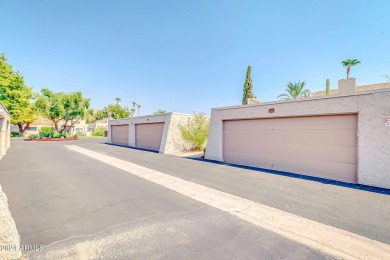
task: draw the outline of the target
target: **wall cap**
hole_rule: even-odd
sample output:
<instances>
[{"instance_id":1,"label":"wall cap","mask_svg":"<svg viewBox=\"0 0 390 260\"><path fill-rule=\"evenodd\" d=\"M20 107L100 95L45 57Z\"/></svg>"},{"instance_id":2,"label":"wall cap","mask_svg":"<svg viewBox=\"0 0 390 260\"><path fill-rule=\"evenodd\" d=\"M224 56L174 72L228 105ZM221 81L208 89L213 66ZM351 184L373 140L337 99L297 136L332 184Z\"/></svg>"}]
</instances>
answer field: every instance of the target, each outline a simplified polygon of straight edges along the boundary
<instances>
[{"instance_id":1,"label":"wall cap","mask_svg":"<svg viewBox=\"0 0 390 260\"><path fill-rule=\"evenodd\" d=\"M308 98L304 98L288 100L280 100L276 101L266 102L260 104L242 105L230 106L214 108L210 109L213 111L232 109L236 109L253 107L257 107L273 105L285 104L299 102L303 102L320 100L325 99L339 98L348 97L352 97L356 96L373 94L380 93L390 93L390 89L376 89L378 90L373 90L361 91L353 93L339 95L317 96Z\"/></svg>"}]
</instances>

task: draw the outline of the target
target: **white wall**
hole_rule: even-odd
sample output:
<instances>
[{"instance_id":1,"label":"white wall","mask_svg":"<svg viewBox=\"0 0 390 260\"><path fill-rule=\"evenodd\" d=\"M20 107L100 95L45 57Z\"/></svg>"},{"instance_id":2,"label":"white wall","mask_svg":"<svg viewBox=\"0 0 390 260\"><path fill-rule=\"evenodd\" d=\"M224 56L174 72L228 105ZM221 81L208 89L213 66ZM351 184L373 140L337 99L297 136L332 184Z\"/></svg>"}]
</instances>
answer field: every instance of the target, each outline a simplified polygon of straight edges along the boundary
<instances>
[{"instance_id":1,"label":"white wall","mask_svg":"<svg viewBox=\"0 0 390 260\"><path fill-rule=\"evenodd\" d=\"M5 155L7 150L10 146L10 119L9 115L7 111L0 102L0 159Z\"/></svg>"}]
</instances>

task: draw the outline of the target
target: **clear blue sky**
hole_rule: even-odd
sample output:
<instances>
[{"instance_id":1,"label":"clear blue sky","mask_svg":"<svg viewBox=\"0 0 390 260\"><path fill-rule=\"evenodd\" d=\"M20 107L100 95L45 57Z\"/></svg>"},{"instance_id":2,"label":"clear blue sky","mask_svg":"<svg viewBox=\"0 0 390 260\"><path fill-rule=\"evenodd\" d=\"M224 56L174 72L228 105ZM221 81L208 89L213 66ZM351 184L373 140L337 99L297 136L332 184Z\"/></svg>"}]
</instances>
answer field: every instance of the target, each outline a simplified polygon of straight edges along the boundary
<instances>
[{"instance_id":1,"label":"clear blue sky","mask_svg":"<svg viewBox=\"0 0 390 260\"><path fill-rule=\"evenodd\" d=\"M273 101L282 92L289 81L304 80L312 91L325 89L325 79L330 78L332 88L337 87L337 80L345 77L345 70L341 65L342 59L357 58L363 63L352 69L351 76L356 77L358 85L385 82L384 74L390 74L390 1L297 1L156 1L62 1L27 1L1 1L0 6L0 52L5 53L13 67L24 75L26 83L38 92L43 86L58 91L82 91L92 102L93 108L101 108L120 96L122 104L130 105L133 100L141 104L141 114L150 114L158 108L179 112L210 112L210 108L240 104L247 65L251 65L255 93L261 101Z\"/></svg>"}]
</instances>

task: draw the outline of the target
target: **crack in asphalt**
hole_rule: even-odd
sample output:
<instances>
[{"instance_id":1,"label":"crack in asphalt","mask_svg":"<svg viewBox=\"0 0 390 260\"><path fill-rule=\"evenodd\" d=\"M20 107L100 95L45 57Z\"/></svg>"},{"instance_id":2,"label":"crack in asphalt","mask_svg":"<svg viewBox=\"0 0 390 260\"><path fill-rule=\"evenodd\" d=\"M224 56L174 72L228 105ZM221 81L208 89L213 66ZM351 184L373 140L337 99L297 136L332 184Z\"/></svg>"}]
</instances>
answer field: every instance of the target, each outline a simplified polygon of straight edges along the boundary
<instances>
[{"instance_id":1,"label":"crack in asphalt","mask_svg":"<svg viewBox=\"0 0 390 260\"><path fill-rule=\"evenodd\" d=\"M107 227L96 232L91 234L83 235L73 236L63 239L55 241L47 245L44 245L45 249L45 250L51 247L68 241L74 239L91 238L100 234L108 230L129 224L138 222L154 218L164 216L168 217L173 216L177 216L187 214L191 214L201 210L209 206L205 205L200 205L200 206L194 209L183 211L171 213L168 214L164 213L153 214L146 216L137 218Z\"/></svg>"}]
</instances>

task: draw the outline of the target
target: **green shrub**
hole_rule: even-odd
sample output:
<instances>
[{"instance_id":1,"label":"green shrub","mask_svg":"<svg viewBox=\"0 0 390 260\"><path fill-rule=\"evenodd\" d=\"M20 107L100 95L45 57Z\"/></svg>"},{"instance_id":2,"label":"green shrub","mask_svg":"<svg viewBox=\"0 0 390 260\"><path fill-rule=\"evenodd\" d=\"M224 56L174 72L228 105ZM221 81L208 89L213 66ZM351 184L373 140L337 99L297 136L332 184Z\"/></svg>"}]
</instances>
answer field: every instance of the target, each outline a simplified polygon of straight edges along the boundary
<instances>
[{"instance_id":1,"label":"green shrub","mask_svg":"<svg viewBox=\"0 0 390 260\"><path fill-rule=\"evenodd\" d=\"M39 137L39 135L33 134L32 134L27 137L30 139L38 139Z\"/></svg>"},{"instance_id":2,"label":"green shrub","mask_svg":"<svg viewBox=\"0 0 390 260\"><path fill-rule=\"evenodd\" d=\"M53 138L60 138L61 137L61 133L55 132L53 134Z\"/></svg>"},{"instance_id":3,"label":"green shrub","mask_svg":"<svg viewBox=\"0 0 390 260\"><path fill-rule=\"evenodd\" d=\"M202 113L197 113L199 114L195 114L184 124L178 125L181 132L182 138L190 143L192 147L192 150L201 151L205 148L206 141L207 141L209 125L209 119L206 115Z\"/></svg>"},{"instance_id":4,"label":"green shrub","mask_svg":"<svg viewBox=\"0 0 390 260\"><path fill-rule=\"evenodd\" d=\"M11 133L11 137L18 137L19 136L19 132L15 131L12 131Z\"/></svg>"},{"instance_id":5,"label":"green shrub","mask_svg":"<svg viewBox=\"0 0 390 260\"><path fill-rule=\"evenodd\" d=\"M50 127L41 127L40 131L39 129L39 134L41 139L47 137L45 138L49 137L53 137L54 132L52 128Z\"/></svg>"},{"instance_id":6,"label":"green shrub","mask_svg":"<svg viewBox=\"0 0 390 260\"><path fill-rule=\"evenodd\" d=\"M106 128L102 126L98 126L100 127L95 127L97 128L93 129L92 134L92 136L104 136L104 132L106 129Z\"/></svg>"}]
</instances>

